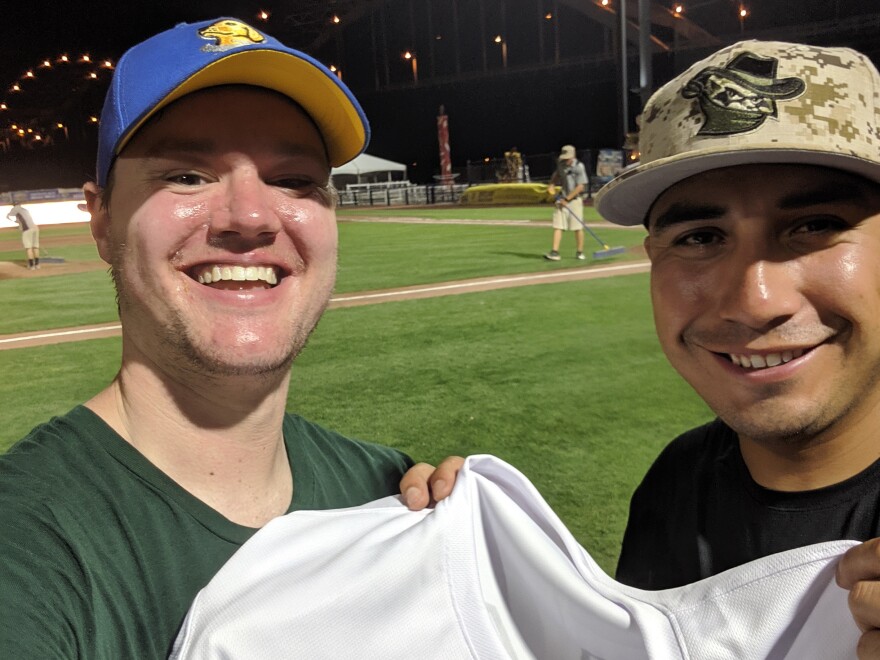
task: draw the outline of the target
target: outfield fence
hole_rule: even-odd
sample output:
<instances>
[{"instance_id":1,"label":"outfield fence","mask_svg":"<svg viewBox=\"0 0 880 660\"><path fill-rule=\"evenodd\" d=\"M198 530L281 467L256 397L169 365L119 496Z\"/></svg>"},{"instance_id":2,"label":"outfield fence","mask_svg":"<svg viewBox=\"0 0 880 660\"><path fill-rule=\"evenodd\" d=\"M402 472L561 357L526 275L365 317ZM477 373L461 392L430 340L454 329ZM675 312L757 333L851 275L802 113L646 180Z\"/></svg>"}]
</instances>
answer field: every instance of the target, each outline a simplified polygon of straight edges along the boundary
<instances>
[{"instance_id":1,"label":"outfield fence","mask_svg":"<svg viewBox=\"0 0 880 660\"><path fill-rule=\"evenodd\" d=\"M458 203L463 192L468 188L468 184L400 185L387 186L380 183L373 184L361 184L355 188L351 186L343 191L339 191L339 206L393 206L424 205Z\"/></svg>"}]
</instances>

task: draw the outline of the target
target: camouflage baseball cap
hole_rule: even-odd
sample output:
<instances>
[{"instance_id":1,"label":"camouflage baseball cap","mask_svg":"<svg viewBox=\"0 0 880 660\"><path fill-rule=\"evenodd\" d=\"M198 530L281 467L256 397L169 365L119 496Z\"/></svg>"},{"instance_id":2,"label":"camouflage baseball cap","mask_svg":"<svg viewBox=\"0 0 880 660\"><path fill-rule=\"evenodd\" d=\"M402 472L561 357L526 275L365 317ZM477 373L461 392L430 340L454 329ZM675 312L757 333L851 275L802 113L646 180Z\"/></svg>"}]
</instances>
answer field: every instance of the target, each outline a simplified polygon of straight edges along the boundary
<instances>
[{"instance_id":1,"label":"camouflage baseball cap","mask_svg":"<svg viewBox=\"0 0 880 660\"><path fill-rule=\"evenodd\" d=\"M747 40L722 49L694 65L654 93L642 113L640 140L641 163L626 169L597 193L595 203L600 214L616 224L633 225L642 223L655 199L671 185L704 171L737 165L768 163L819 165L844 170L880 182L880 74L867 57L848 48L826 48L800 44Z\"/></svg>"}]
</instances>

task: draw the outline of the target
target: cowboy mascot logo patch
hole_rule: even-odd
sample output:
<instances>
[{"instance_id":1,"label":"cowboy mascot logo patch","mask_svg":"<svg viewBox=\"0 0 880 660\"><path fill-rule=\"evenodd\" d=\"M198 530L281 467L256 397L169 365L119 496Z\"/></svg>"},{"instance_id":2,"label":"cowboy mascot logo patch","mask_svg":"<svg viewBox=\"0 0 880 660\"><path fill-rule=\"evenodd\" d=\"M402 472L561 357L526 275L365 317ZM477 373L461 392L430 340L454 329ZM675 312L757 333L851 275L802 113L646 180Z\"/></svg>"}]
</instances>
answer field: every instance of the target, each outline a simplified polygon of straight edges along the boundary
<instances>
[{"instance_id":1,"label":"cowboy mascot logo patch","mask_svg":"<svg viewBox=\"0 0 880 660\"><path fill-rule=\"evenodd\" d=\"M776 79L777 59L759 57L749 52L740 54L725 67L707 67L691 79L681 91L683 98L697 99L705 119L697 135L727 135L745 132L760 127L768 117L777 117L777 101L795 98L804 92L806 85L802 79L794 77Z\"/></svg>"},{"instance_id":2,"label":"cowboy mascot logo patch","mask_svg":"<svg viewBox=\"0 0 880 660\"><path fill-rule=\"evenodd\" d=\"M223 51L242 46L264 42L265 38L255 29L242 22L234 20L221 20L199 30L199 35L203 38L212 40L213 44L207 44L202 48L206 51Z\"/></svg>"}]
</instances>

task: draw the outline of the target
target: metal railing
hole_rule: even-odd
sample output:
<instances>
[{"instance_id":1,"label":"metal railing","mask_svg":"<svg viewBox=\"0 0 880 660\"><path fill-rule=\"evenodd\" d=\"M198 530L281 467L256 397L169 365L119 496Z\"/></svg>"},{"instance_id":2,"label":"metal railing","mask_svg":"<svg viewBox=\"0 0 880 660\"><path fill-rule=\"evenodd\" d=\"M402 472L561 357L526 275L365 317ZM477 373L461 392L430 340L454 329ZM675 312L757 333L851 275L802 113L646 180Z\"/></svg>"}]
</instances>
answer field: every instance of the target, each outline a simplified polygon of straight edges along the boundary
<instances>
[{"instance_id":1,"label":"metal railing","mask_svg":"<svg viewBox=\"0 0 880 660\"><path fill-rule=\"evenodd\" d=\"M468 184L452 184L415 185L411 184L406 186L359 189L347 189L338 193L340 206L394 206L427 205L458 202L464 190L468 188Z\"/></svg>"}]
</instances>

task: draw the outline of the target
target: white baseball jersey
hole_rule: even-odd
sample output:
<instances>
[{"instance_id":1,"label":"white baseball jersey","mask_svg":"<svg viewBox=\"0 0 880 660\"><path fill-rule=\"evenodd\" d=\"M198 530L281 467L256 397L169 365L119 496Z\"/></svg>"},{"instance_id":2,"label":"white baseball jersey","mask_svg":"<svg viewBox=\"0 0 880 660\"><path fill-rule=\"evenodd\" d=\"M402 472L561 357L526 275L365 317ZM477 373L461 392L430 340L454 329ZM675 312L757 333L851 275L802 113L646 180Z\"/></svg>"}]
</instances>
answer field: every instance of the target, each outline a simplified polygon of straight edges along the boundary
<instances>
[{"instance_id":1,"label":"white baseball jersey","mask_svg":"<svg viewBox=\"0 0 880 660\"><path fill-rule=\"evenodd\" d=\"M238 658L370 659L589 660L733 660L768 659L788 660L853 658L859 634L847 607L847 593L833 582L836 560L854 541L824 543L773 555L681 588L650 592L625 586L608 577L572 536L529 481L515 469L491 456L468 457L451 496L431 510L411 513L394 497L356 508L327 511L299 511L272 521L243 546L196 597L170 656L176 659Z\"/></svg>"}]
</instances>

